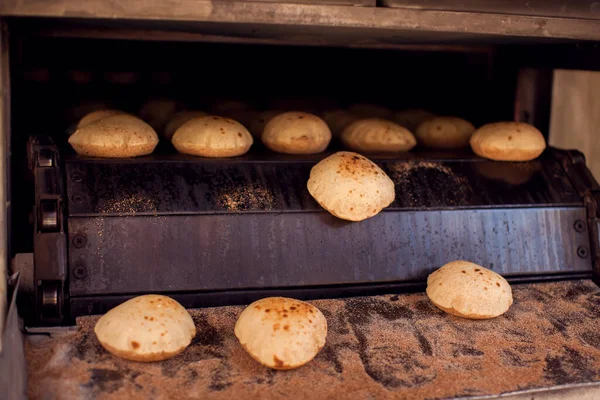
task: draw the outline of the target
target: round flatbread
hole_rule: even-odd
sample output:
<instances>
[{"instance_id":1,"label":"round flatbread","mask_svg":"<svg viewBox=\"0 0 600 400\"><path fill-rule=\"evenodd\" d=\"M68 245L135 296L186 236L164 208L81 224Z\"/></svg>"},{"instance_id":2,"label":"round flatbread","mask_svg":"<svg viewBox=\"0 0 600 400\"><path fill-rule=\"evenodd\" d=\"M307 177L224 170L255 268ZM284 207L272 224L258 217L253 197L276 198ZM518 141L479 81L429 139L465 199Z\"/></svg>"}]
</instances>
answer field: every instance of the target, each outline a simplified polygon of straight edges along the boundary
<instances>
[{"instance_id":1,"label":"round flatbread","mask_svg":"<svg viewBox=\"0 0 600 400\"><path fill-rule=\"evenodd\" d=\"M417 142L413 134L407 129L391 121L377 118L359 120L352 123L345 128L341 136L342 144L349 149L360 152L401 152L408 151L414 147Z\"/></svg>"},{"instance_id":2,"label":"round flatbread","mask_svg":"<svg viewBox=\"0 0 600 400\"><path fill-rule=\"evenodd\" d=\"M315 115L303 112L285 112L274 117L268 122L263 131L261 138L264 144L270 149L277 152L291 154L314 154L322 152L326 149L331 140L331 132L328 126L322 119Z\"/></svg>"},{"instance_id":3,"label":"round flatbread","mask_svg":"<svg viewBox=\"0 0 600 400\"><path fill-rule=\"evenodd\" d=\"M391 204L395 198L395 186L393 182L379 166L360 154L349 152L338 152L322 160L311 169L307 187L310 193L321 206L338 218L353 221L360 221L372 217Z\"/></svg>"},{"instance_id":4,"label":"round flatbread","mask_svg":"<svg viewBox=\"0 0 600 400\"><path fill-rule=\"evenodd\" d=\"M527 161L532 160L540 156L546 148L546 142L542 134L538 129L531 125L523 122L497 122L485 125L476 130L470 140L470 144L473 151L478 155L482 157L498 161Z\"/></svg>"},{"instance_id":5,"label":"round flatbread","mask_svg":"<svg viewBox=\"0 0 600 400\"><path fill-rule=\"evenodd\" d=\"M158 361L168 359L183 351L191 342L196 333L194 322L187 311L176 301L166 296L158 295L143 295L129 300L112 309L100 318L94 327L94 331L99 341L106 350L119 357L135 361Z\"/></svg>"},{"instance_id":6,"label":"round flatbread","mask_svg":"<svg viewBox=\"0 0 600 400\"><path fill-rule=\"evenodd\" d=\"M173 146L181 153L195 156L212 157L231 157L243 155L248 151L253 143L253 138L245 127L238 122L228 118L213 116L204 116L191 119L182 125L175 133L172 139Z\"/></svg>"},{"instance_id":7,"label":"round flatbread","mask_svg":"<svg viewBox=\"0 0 600 400\"><path fill-rule=\"evenodd\" d=\"M513 300L511 288L507 281L499 274L471 262L459 260L448 263L428 276L426 293L433 304L447 313L457 316L472 319L485 319L497 317L506 312L512 304Z\"/></svg>"},{"instance_id":8,"label":"round flatbread","mask_svg":"<svg viewBox=\"0 0 600 400\"><path fill-rule=\"evenodd\" d=\"M80 155L92 157L119 158L133 157L151 154L158 143L158 136L151 126L140 119L127 114L119 114L106 117L84 126L73 133L68 140L75 151Z\"/></svg>"},{"instance_id":9,"label":"round flatbread","mask_svg":"<svg viewBox=\"0 0 600 400\"><path fill-rule=\"evenodd\" d=\"M476 128L470 122L460 118L454 117L433 117L421 123L418 127L415 134L417 141L421 146L436 149L457 149L469 147L469 141Z\"/></svg>"},{"instance_id":10,"label":"round flatbread","mask_svg":"<svg viewBox=\"0 0 600 400\"><path fill-rule=\"evenodd\" d=\"M295 299L280 297L269 297L257 301L251 304L240 314L234 329L235 334L243 348L257 361L270 368L277 369L292 369L300 367L313 359L325 344L327 333L327 322L321 311L311 304Z\"/></svg>"}]
</instances>

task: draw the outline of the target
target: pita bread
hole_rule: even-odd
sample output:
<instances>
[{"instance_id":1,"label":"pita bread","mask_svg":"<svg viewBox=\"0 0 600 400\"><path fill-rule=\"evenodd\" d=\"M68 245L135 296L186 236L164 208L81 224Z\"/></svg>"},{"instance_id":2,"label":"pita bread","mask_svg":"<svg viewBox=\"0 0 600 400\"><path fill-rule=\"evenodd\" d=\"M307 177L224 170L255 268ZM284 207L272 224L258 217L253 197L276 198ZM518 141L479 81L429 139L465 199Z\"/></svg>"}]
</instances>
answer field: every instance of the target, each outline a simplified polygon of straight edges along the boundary
<instances>
[{"instance_id":1,"label":"pita bread","mask_svg":"<svg viewBox=\"0 0 600 400\"><path fill-rule=\"evenodd\" d=\"M196 333L194 323L188 312L176 301L166 296L158 295L143 295L129 300L112 309L100 318L94 327L94 331L99 341L106 350L119 357L135 361L158 361L167 359L183 351L191 342Z\"/></svg>"},{"instance_id":2,"label":"pita bread","mask_svg":"<svg viewBox=\"0 0 600 400\"><path fill-rule=\"evenodd\" d=\"M327 322L321 311L311 304L295 299L280 297L269 297L257 301L249 305L240 315L235 325L234 332L243 348L257 361L270 368L277 369L291 369L300 367L313 359L325 344L327 333Z\"/></svg>"},{"instance_id":3,"label":"pita bread","mask_svg":"<svg viewBox=\"0 0 600 400\"><path fill-rule=\"evenodd\" d=\"M395 198L395 186L392 180L374 163L360 154L349 152L338 152L322 160L311 169L310 176L307 185L309 192L322 207L338 218L353 221L360 221L372 217L391 204Z\"/></svg>"},{"instance_id":4,"label":"pita bread","mask_svg":"<svg viewBox=\"0 0 600 400\"><path fill-rule=\"evenodd\" d=\"M497 122L485 125L476 130L470 140L472 150L478 155L482 157L498 161L530 161L540 156L546 148L546 142L542 134L538 129L531 125L523 122Z\"/></svg>"},{"instance_id":5,"label":"pita bread","mask_svg":"<svg viewBox=\"0 0 600 400\"><path fill-rule=\"evenodd\" d=\"M496 273L471 262L459 260L446 264L428 276L426 293L434 305L446 312L456 316L472 319L484 319L493 318L501 315L507 311L513 302L511 287L503 277Z\"/></svg>"}]
</instances>

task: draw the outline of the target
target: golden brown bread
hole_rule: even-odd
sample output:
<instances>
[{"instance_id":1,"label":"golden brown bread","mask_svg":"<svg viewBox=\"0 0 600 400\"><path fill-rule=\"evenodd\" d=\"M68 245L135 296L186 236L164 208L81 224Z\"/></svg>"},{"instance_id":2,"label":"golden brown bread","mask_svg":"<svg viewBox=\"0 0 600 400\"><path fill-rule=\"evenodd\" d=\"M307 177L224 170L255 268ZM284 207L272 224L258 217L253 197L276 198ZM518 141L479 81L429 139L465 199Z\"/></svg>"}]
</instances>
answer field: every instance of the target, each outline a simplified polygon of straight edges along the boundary
<instances>
[{"instance_id":1,"label":"golden brown bread","mask_svg":"<svg viewBox=\"0 0 600 400\"><path fill-rule=\"evenodd\" d=\"M285 112L274 117L268 122L263 131L261 138L264 144L270 149L277 152L291 154L313 154L323 152L327 147L331 140L331 133L328 126L322 119L315 115L302 112Z\"/></svg>"},{"instance_id":2,"label":"golden brown bread","mask_svg":"<svg viewBox=\"0 0 600 400\"><path fill-rule=\"evenodd\" d=\"M460 118L454 117L434 117L426 120L419 125L415 135L418 143L425 147L439 149L457 149L469 147L469 141L476 128L470 122Z\"/></svg>"},{"instance_id":3,"label":"golden brown bread","mask_svg":"<svg viewBox=\"0 0 600 400\"><path fill-rule=\"evenodd\" d=\"M291 369L300 367L313 359L325 344L327 333L327 321L319 309L308 303L290 298L278 297L269 297L257 301L251 304L242 311L235 325L234 332L243 348L257 361L270 368L277 369Z\"/></svg>"},{"instance_id":4,"label":"golden brown bread","mask_svg":"<svg viewBox=\"0 0 600 400\"><path fill-rule=\"evenodd\" d=\"M94 331L99 341L106 350L120 357L135 361L158 361L167 359L183 351L190 343L196 332L194 323L187 311L176 301L166 296L158 295L142 295L129 300L112 309L100 318L94 327Z\"/></svg>"},{"instance_id":5,"label":"golden brown bread","mask_svg":"<svg viewBox=\"0 0 600 400\"><path fill-rule=\"evenodd\" d=\"M228 118L213 116L202 116L190 120L183 124L175 133L172 139L173 146L181 153L197 156L210 157L233 157L243 155L249 150L253 143L253 138L245 127L238 122Z\"/></svg>"},{"instance_id":6,"label":"golden brown bread","mask_svg":"<svg viewBox=\"0 0 600 400\"><path fill-rule=\"evenodd\" d=\"M338 218L353 221L360 221L374 216L394 201L395 197L395 186L392 180L374 163L362 155L351 152L338 152L322 160L311 169L307 187L310 193L321 206Z\"/></svg>"},{"instance_id":7,"label":"golden brown bread","mask_svg":"<svg viewBox=\"0 0 600 400\"><path fill-rule=\"evenodd\" d=\"M378 118L371 118L369 119L362 119L349 124L344 130L341 136L341 140L344 146L349 149L360 152L401 152L410 150L417 144L416 140L412 133L405 128L391 121Z\"/></svg>"},{"instance_id":8,"label":"golden brown bread","mask_svg":"<svg viewBox=\"0 0 600 400\"><path fill-rule=\"evenodd\" d=\"M426 292L433 304L444 311L456 316L473 319L486 319L496 317L506 312L512 304L513 300L511 288L507 281L500 275L490 270L468 261L459 260L448 263L428 276Z\"/></svg>"},{"instance_id":9,"label":"golden brown bread","mask_svg":"<svg viewBox=\"0 0 600 400\"><path fill-rule=\"evenodd\" d=\"M158 143L158 136L151 126L138 118L127 114L116 114L86 125L75 131L68 141L79 155L94 157L119 158L133 157L151 154Z\"/></svg>"},{"instance_id":10,"label":"golden brown bread","mask_svg":"<svg viewBox=\"0 0 600 400\"><path fill-rule=\"evenodd\" d=\"M540 156L546 148L546 142L541 132L532 125L522 122L497 122L484 125L475 131L470 140L472 150L478 155L482 157L498 161L527 161L532 160Z\"/></svg>"}]
</instances>

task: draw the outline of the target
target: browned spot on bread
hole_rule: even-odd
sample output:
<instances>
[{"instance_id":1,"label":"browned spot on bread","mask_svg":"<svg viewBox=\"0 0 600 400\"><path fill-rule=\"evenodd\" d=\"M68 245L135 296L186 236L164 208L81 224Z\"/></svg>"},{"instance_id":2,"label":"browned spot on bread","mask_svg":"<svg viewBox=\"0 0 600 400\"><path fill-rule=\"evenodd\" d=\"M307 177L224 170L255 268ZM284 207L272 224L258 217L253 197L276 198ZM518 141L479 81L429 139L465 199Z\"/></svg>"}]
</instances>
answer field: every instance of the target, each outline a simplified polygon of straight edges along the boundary
<instances>
[{"instance_id":1,"label":"browned spot on bread","mask_svg":"<svg viewBox=\"0 0 600 400\"><path fill-rule=\"evenodd\" d=\"M442 127L438 125L436 128L438 129L436 130L441 130L442 128Z\"/></svg>"},{"instance_id":2,"label":"browned spot on bread","mask_svg":"<svg viewBox=\"0 0 600 400\"><path fill-rule=\"evenodd\" d=\"M270 312L270 309L265 309L265 312L268 313Z\"/></svg>"},{"instance_id":3,"label":"browned spot on bread","mask_svg":"<svg viewBox=\"0 0 600 400\"><path fill-rule=\"evenodd\" d=\"M131 341L131 346L134 348L132 349L137 349L141 346L140 345L139 343L135 341Z\"/></svg>"},{"instance_id":4,"label":"browned spot on bread","mask_svg":"<svg viewBox=\"0 0 600 400\"><path fill-rule=\"evenodd\" d=\"M144 319L147 320L149 319L148 316L144 316Z\"/></svg>"},{"instance_id":5,"label":"browned spot on bread","mask_svg":"<svg viewBox=\"0 0 600 400\"><path fill-rule=\"evenodd\" d=\"M155 341L153 341L152 344L155 345L158 343Z\"/></svg>"},{"instance_id":6,"label":"browned spot on bread","mask_svg":"<svg viewBox=\"0 0 600 400\"><path fill-rule=\"evenodd\" d=\"M242 133L240 132L238 132L238 137L242 137Z\"/></svg>"},{"instance_id":7,"label":"browned spot on bread","mask_svg":"<svg viewBox=\"0 0 600 400\"><path fill-rule=\"evenodd\" d=\"M501 286L499 282L496 282L496 286L500 287Z\"/></svg>"},{"instance_id":8,"label":"browned spot on bread","mask_svg":"<svg viewBox=\"0 0 600 400\"><path fill-rule=\"evenodd\" d=\"M289 325L285 325L283 329L287 331L289 330Z\"/></svg>"},{"instance_id":9,"label":"browned spot on bread","mask_svg":"<svg viewBox=\"0 0 600 400\"><path fill-rule=\"evenodd\" d=\"M273 326L273 331L276 331L280 329L280 325L279 323L275 323Z\"/></svg>"},{"instance_id":10,"label":"browned spot on bread","mask_svg":"<svg viewBox=\"0 0 600 400\"><path fill-rule=\"evenodd\" d=\"M508 136L508 139L509 141L512 140L512 136Z\"/></svg>"},{"instance_id":11,"label":"browned spot on bread","mask_svg":"<svg viewBox=\"0 0 600 400\"><path fill-rule=\"evenodd\" d=\"M463 270L461 272L466 274L466 272L467 271Z\"/></svg>"},{"instance_id":12,"label":"browned spot on bread","mask_svg":"<svg viewBox=\"0 0 600 400\"><path fill-rule=\"evenodd\" d=\"M152 317L151 316L150 321L154 321L154 317Z\"/></svg>"},{"instance_id":13,"label":"browned spot on bread","mask_svg":"<svg viewBox=\"0 0 600 400\"><path fill-rule=\"evenodd\" d=\"M481 270L477 268L478 269L474 269L475 272L479 272Z\"/></svg>"},{"instance_id":14,"label":"browned spot on bread","mask_svg":"<svg viewBox=\"0 0 600 400\"><path fill-rule=\"evenodd\" d=\"M483 287L485 288L483 289L487 291L488 290L487 287Z\"/></svg>"},{"instance_id":15,"label":"browned spot on bread","mask_svg":"<svg viewBox=\"0 0 600 400\"><path fill-rule=\"evenodd\" d=\"M276 367L281 368L285 367L285 365L283 361L279 359L276 355L273 356L273 360L274 362Z\"/></svg>"}]
</instances>

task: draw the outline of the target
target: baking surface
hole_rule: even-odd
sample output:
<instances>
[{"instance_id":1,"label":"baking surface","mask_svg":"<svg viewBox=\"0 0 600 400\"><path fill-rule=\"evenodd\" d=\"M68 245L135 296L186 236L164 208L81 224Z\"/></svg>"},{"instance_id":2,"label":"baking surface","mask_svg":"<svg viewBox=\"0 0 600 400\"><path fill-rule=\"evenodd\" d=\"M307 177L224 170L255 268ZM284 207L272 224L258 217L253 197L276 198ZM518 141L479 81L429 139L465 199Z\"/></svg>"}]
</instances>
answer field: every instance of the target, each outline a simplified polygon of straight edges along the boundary
<instances>
[{"instance_id":1,"label":"baking surface","mask_svg":"<svg viewBox=\"0 0 600 400\"><path fill-rule=\"evenodd\" d=\"M298 369L289 371L273 371L257 363L242 349L233 333L234 324L243 307L238 306L190 310L198 331L190 346L181 354L169 360L156 363L136 363L116 358L103 349L92 332L97 316L79 318L77 332L56 335L52 338L29 336L26 342L29 376L29 395L31 399L142 399L199 398L232 399L259 398L264 399L297 398L324 399L439 398L486 395L551 386L600 381L600 289L590 280L514 285L514 304L506 314L493 320L472 321L445 314L430 303L424 293L312 301L325 314L329 327L326 345L312 362Z\"/></svg>"}]
</instances>

